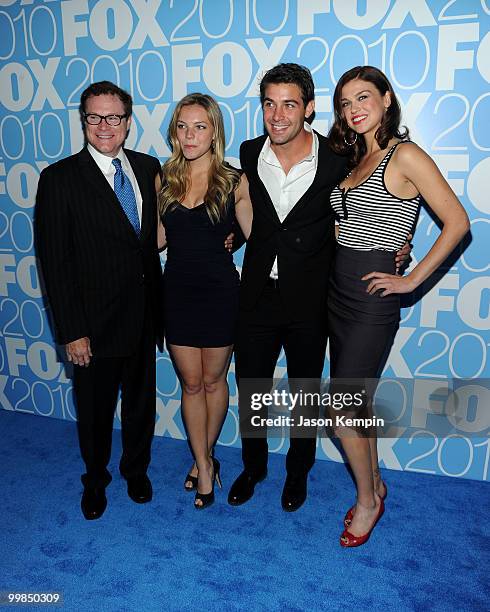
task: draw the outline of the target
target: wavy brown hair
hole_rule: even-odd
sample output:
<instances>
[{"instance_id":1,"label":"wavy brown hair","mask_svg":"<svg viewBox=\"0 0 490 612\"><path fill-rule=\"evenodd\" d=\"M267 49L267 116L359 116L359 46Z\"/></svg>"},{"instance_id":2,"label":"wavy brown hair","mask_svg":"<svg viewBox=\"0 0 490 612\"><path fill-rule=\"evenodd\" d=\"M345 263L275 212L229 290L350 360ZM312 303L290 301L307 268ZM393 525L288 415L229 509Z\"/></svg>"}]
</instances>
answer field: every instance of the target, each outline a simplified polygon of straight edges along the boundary
<instances>
[{"instance_id":1,"label":"wavy brown hair","mask_svg":"<svg viewBox=\"0 0 490 612\"><path fill-rule=\"evenodd\" d=\"M338 154L349 157L349 164L352 168L357 165L366 152L365 140L348 127L343 115L343 111L341 103L343 87L352 80L359 79L373 84L383 97L386 92L390 93L391 102L384 115L380 126L376 132L375 137L381 149L385 149L392 138L408 139L410 131L405 127L400 131L401 108L392 86L385 74L377 68L372 66L358 66L349 70L342 75L337 84L333 95L334 115L334 122L328 136L332 149ZM355 141L352 145L346 144Z\"/></svg>"},{"instance_id":2,"label":"wavy brown hair","mask_svg":"<svg viewBox=\"0 0 490 612\"><path fill-rule=\"evenodd\" d=\"M158 197L159 210L161 215L183 201L190 188L190 168L189 163L184 156L177 135L177 124L181 110L184 106L199 105L206 111L209 120L214 130L214 134L212 150L212 159L208 176L208 187L204 200L208 215L213 223L217 222L225 215L226 203L231 192L235 190L240 180L240 173L224 161L225 145L225 139L223 119L218 103L211 97L205 94L193 93L186 96L177 103L168 128L167 140L172 152L171 157L162 165L163 179L163 185Z\"/></svg>"}]
</instances>

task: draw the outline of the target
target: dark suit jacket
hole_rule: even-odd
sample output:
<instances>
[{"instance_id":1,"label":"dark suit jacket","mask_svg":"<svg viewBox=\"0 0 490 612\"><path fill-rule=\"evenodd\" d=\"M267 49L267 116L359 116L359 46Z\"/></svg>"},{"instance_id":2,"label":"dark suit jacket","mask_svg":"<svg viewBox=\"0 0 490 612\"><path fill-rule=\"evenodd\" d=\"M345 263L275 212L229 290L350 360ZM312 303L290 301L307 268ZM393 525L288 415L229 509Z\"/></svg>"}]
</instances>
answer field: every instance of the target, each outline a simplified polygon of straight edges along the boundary
<instances>
[{"instance_id":1,"label":"dark suit jacket","mask_svg":"<svg viewBox=\"0 0 490 612\"><path fill-rule=\"evenodd\" d=\"M275 257L278 256L279 286L286 307L293 318L303 318L325 312L328 275L335 247L334 224L334 213L329 202L330 191L344 177L346 170L346 160L332 152L325 137L317 134L319 140L318 167L313 183L281 223L268 193L258 174L257 163L266 135L243 143L240 150L241 165L248 178L253 209L253 219L252 230L245 251L241 280L240 306L244 311L253 309L268 279Z\"/></svg>"},{"instance_id":2,"label":"dark suit jacket","mask_svg":"<svg viewBox=\"0 0 490 612\"><path fill-rule=\"evenodd\" d=\"M35 216L36 247L55 324L58 343L64 344L86 336L90 338L93 356L114 357L127 355L135 350L141 334L147 299L158 342L162 340L160 295L161 287L161 269L157 246L157 212L154 180L161 167L157 158L129 150L124 150L132 167L142 195L142 211L141 234L138 239L113 190L88 151L85 147L78 153L49 166L41 174L38 187Z\"/></svg>"}]
</instances>

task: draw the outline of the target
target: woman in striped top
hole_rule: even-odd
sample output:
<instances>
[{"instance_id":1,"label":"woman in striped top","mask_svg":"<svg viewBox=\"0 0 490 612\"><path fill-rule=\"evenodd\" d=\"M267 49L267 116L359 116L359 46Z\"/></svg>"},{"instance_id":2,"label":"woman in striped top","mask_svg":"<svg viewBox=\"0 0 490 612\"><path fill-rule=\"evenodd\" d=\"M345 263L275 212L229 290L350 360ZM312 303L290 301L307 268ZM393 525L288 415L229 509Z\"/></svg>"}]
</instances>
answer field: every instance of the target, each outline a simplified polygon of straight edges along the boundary
<instances>
[{"instance_id":1,"label":"woman in striped top","mask_svg":"<svg viewBox=\"0 0 490 612\"><path fill-rule=\"evenodd\" d=\"M331 203L338 217L337 239L338 245L329 291L329 309L331 376L334 390L349 391L364 388L368 390L366 397L371 397L390 348L399 323L399 294L411 292L432 274L451 253L469 229L469 220L462 206L430 157L415 144L408 141L408 129L400 130L400 107L393 89L386 76L377 68L364 66L351 69L340 78L334 93L335 120L329 135L332 147L337 153L349 156L351 172L332 192ZM359 546L367 541L373 528L383 513L386 487L379 474L375 431L342 428L337 430L355 478L357 489L357 502L346 514L340 544L345 547ZM421 196L444 225L441 233L425 257L405 276L396 275L395 254L413 230ZM369 400L362 402L362 416L369 414L370 404ZM344 400L344 413L352 417L352 411Z\"/></svg>"}]
</instances>

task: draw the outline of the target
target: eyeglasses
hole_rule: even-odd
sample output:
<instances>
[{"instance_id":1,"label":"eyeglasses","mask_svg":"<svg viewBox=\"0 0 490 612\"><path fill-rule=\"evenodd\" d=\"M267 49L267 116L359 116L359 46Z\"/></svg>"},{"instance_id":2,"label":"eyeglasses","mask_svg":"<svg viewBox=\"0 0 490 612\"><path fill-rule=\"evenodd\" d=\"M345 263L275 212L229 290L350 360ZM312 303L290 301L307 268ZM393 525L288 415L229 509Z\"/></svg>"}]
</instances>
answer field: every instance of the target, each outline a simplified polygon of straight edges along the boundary
<instances>
[{"instance_id":1,"label":"eyeglasses","mask_svg":"<svg viewBox=\"0 0 490 612\"><path fill-rule=\"evenodd\" d=\"M126 114L120 115L114 114L103 116L97 114L91 113L90 114L84 113L84 117L86 122L91 125L98 125L104 120L108 126L119 126L122 120L128 116Z\"/></svg>"}]
</instances>

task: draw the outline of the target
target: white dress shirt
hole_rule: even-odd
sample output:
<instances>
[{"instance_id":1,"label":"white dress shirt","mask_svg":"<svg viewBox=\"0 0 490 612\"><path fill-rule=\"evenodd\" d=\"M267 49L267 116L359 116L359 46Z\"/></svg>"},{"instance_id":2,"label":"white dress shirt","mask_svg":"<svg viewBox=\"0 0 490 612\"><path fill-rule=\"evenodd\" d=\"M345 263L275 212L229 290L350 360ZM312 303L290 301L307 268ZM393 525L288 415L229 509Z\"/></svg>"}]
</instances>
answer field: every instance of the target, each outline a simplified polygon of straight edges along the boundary
<instances>
[{"instance_id":1,"label":"white dress shirt","mask_svg":"<svg viewBox=\"0 0 490 612\"><path fill-rule=\"evenodd\" d=\"M294 165L286 175L276 155L271 147L270 137L267 138L259 155L258 162L258 174L268 192L279 218L282 223L293 208L312 184L316 174L318 162L318 140L317 136L309 124L305 122L304 129L313 135L311 151L304 159ZM269 277L278 279L278 264L276 255Z\"/></svg>"},{"instance_id":2,"label":"white dress shirt","mask_svg":"<svg viewBox=\"0 0 490 612\"><path fill-rule=\"evenodd\" d=\"M105 155L96 150L89 142L86 147L99 168L107 180L112 189L114 190L114 178L116 170L114 165L112 163L113 158ZM117 156L116 156L121 162L122 169L131 182L135 194L139 220L140 226L141 228L142 216L142 196L135 176L131 166L122 148L121 148Z\"/></svg>"}]
</instances>

